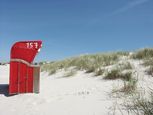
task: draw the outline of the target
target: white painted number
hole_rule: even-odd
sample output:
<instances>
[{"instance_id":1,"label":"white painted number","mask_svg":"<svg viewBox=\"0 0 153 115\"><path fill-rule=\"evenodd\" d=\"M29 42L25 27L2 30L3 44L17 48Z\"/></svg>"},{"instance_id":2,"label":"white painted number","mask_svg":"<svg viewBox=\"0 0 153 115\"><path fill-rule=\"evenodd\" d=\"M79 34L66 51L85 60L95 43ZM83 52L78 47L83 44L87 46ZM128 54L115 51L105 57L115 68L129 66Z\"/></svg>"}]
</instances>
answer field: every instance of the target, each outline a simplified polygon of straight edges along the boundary
<instances>
[{"instance_id":1,"label":"white painted number","mask_svg":"<svg viewBox=\"0 0 153 115\"><path fill-rule=\"evenodd\" d=\"M28 42L30 43L26 43L28 49L36 48L37 50L38 46L38 43L36 42Z\"/></svg>"}]
</instances>

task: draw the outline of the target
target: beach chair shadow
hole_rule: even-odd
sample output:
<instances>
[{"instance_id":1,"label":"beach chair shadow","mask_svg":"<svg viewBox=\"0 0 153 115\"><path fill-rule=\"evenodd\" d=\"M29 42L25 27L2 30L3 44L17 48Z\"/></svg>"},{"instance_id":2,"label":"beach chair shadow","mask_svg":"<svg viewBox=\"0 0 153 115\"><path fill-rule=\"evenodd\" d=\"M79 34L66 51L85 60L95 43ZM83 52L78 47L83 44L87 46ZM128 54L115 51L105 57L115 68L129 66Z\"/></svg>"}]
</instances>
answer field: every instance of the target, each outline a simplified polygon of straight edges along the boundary
<instances>
[{"instance_id":1,"label":"beach chair shadow","mask_svg":"<svg viewBox=\"0 0 153 115\"><path fill-rule=\"evenodd\" d=\"M0 95L4 95L8 97L9 95L8 91L9 85L7 84L0 84Z\"/></svg>"},{"instance_id":2,"label":"beach chair shadow","mask_svg":"<svg viewBox=\"0 0 153 115\"><path fill-rule=\"evenodd\" d=\"M13 96L14 95L9 95L9 91L8 91L9 89L9 85L7 84L0 84L0 95L3 95L7 97Z\"/></svg>"}]
</instances>

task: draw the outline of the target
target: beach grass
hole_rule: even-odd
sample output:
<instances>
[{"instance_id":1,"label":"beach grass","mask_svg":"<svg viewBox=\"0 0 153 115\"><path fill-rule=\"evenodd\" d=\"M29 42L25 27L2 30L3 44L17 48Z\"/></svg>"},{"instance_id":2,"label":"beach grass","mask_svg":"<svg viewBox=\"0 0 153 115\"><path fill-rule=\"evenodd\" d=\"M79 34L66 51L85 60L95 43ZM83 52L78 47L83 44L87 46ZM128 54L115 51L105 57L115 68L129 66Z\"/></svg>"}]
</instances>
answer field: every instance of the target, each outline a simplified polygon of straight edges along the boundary
<instances>
[{"instance_id":1,"label":"beach grass","mask_svg":"<svg viewBox=\"0 0 153 115\"><path fill-rule=\"evenodd\" d=\"M145 59L152 58L153 56L153 48L146 48L142 49L138 51L135 52L132 56L133 59Z\"/></svg>"},{"instance_id":2,"label":"beach grass","mask_svg":"<svg viewBox=\"0 0 153 115\"><path fill-rule=\"evenodd\" d=\"M132 103L128 104L125 105L128 111L132 113L134 115L153 115L153 91L151 88L150 93L150 94L149 98L145 98L144 96L135 98L134 96Z\"/></svg>"},{"instance_id":3,"label":"beach grass","mask_svg":"<svg viewBox=\"0 0 153 115\"><path fill-rule=\"evenodd\" d=\"M56 73L57 70L65 68L63 69L66 69L71 67L75 67L78 70L85 70L87 74L88 73L95 72L97 76L98 75L101 75L102 73L101 67L103 67L107 66L112 65L118 62L120 56L127 55L129 54L126 52L116 52L114 53L102 53L90 55L84 55L76 57L69 58L64 60L52 62L46 64L42 64L41 66L41 70L44 71L48 72L50 75Z\"/></svg>"},{"instance_id":4,"label":"beach grass","mask_svg":"<svg viewBox=\"0 0 153 115\"><path fill-rule=\"evenodd\" d=\"M130 72L122 73L119 69L116 69L112 70L105 75L104 79L107 80L113 80L120 79L128 81L130 81L132 77L132 72Z\"/></svg>"}]
</instances>

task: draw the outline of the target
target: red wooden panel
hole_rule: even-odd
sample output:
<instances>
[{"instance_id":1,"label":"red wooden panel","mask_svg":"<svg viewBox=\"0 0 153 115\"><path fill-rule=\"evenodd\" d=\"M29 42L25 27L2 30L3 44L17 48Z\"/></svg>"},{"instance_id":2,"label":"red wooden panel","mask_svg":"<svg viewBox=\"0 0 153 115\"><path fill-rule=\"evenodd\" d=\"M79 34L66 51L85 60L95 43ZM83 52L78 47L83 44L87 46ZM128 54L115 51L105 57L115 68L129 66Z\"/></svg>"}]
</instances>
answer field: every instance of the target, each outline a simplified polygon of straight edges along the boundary
<instances>
[{"instance_id":1,"label":"red wooden panel","mask_svg":"<svg viewBox=\"0 0 153 115\"><path fill-rule=\"evenodd\" d=\"M14 94L14 93L18 92L18 70L17 72L18 68L18 62L11 62L10 65L10 78L9 91L10 94Z\"/></svg>"},{"instance_id":2,"label":"red wooden panel","mask_svg":"<svg viewBox=\"0 0 153 115\"><path fill-rule=\"evenodd\" d=\"M18 75L19 83L19 93L25 93L26 92L26 88L27 78L26 80L27 76L27 65L22 63L20 63L19 66L19 77Z\"/></svg>"},{"instance_id":3,"label":"red wooden panel","mask_svg":"<svg viewBox=\"0 0 153 115\"><path fill-rule=\"evenodd\" d=\"M28 83L27 88L28 92L33 92L33 67L28 67Z\"/></svg>"}]
</instances>

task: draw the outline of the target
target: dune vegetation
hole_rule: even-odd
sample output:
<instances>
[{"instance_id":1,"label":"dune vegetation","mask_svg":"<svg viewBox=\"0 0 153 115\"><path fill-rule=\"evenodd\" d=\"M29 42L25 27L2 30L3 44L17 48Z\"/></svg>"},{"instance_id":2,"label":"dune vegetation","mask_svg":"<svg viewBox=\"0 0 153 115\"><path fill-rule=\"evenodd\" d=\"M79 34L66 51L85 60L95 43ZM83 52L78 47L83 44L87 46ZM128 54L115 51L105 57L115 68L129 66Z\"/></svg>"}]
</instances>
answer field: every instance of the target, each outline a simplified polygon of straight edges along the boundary
<instances>
[{"instance_id":1,"label":"dune vegetation","mask_svg":"<svg viewBox=\"0 0 153 115\"><path fill-rule=\"evenodd\" d=\"M136 71L133 67L133 62L137 60L144 62L141 64L144 68L148 68L146 70L147 75L153 76L153 48L146 48L133 52L121 52L107 53L103 53L87 55L83 55L66 59L64 60L51 62L43 64L41 64L41 71L44 71L49 73L49 75L55 74L59 70L64 70L65 72L66 73L62 76L65 77L69 77L74 76L77 72L78 71L84 71L84 75L85 74L93 73L93 76L99 76L104 80L121 80L123 84L123 86L111 92L115 93L119 93L130 94L133 98L134 99L134 94L139 92L136 92L137 88L137 83L139 78L138 77L140 76L135 75L135 71ZM149 100L145 98L138 98L134 101L130 102L133 104L126 105L127 110L131 112L132 114L141 115L141 114L146 115L153 115L153 92L151 89L150 94L151 95Z\"/></svg>"},{"instance_id":2,"label":"dune vegetation","mask_svg":"<svg viewBox=\"0 0 153 115\"><path fill-rule=\"evenodd\" d=\"M87 72L85 73L89 73L94 72L97 74L95 75L99 75L103 73L101 69L103 67L115 64L116 63L119 61L119 57L123 56L127 56L128 54L128 52L116 52L114 53L97 54L89 55L84 55L76 57L69 58L61 61L49 62L51 63L44 64L41 66L41 70L44 71L48 72L50 75L56 73L57 70L62 69L67 69L71 67L73 67L78 70L83 70Z\"/></svg>"},{"instance_id":3,"label":"dune vegetation","mask_svg":"<svg viewBox=\"0 0 153 115\"><path fill-rule=\"evenodd\" d=\"M134 115L153 115L153 91L151 88L150 91L149 99L144 96L140 97L136 96L137 97L132 99L132 103L130 104L125 104L126 107L128 111Z\"/></svg>"}]
</instances>

